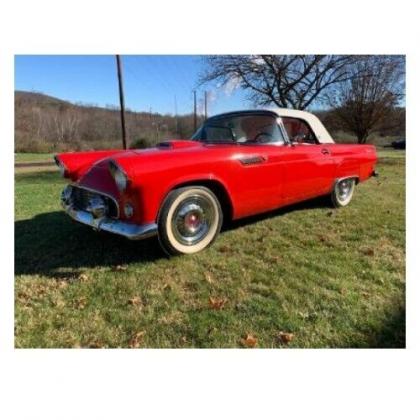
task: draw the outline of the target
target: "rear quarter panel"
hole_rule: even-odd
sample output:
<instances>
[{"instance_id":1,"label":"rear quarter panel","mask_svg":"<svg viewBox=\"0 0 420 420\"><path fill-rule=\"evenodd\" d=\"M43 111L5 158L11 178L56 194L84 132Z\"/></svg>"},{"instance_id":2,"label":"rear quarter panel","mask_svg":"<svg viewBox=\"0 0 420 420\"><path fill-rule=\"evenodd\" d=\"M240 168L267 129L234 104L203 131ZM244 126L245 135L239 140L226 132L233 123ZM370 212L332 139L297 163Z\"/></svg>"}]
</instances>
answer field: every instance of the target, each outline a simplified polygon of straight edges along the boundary
<instances>
[{"instance_id":1,"label":"rear quarter panel","mask_svg":"<svg viewBox=\"0 0 420 420\"><path fill-rule=\"evenodd\" d=\"M360 182L367 180L374 172L377 161L376 147L369 145L358 145L332 144L334 145L329 145L330 151L336 167L334 179L352 176L356 176Z\"/></svg>"}]
</instances>

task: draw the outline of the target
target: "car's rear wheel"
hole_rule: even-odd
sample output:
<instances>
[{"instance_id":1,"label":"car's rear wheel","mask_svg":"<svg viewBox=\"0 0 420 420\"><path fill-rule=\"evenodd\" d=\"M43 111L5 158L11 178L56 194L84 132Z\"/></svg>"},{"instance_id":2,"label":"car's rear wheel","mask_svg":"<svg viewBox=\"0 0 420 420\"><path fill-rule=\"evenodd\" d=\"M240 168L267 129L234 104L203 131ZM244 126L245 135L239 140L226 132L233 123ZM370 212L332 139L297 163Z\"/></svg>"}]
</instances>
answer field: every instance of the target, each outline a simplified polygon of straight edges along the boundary
<instances>
[{"instance_id":1,"label":"car's rear wheel","mask_svg":"<svg viewBox=\"0 0 420 420\"><path fill-rule=\"evenodd\" d=\"M336 182L334 186L333 190L331 194L331 198L332 204L336 207L343 207L349 204L353 196L356 181L355 178L344 178L346 179L341 179Z\"/></svg>"},{"instance_id":2,"label":"car's rear wheel","mask_svg":"<svg viewBox=\"0 0 420 420\"><path fill-rule=\"evenodd\" d=\"M198 252L209 246L216 238L220 230L223 219L223 215L219 201L213 192L207 188L202 186L189 186L173 190L166 198L159 213L158 222L158 227L159 241L166 252L171 255L190 254Z\"/></svg>"}]
</instances>

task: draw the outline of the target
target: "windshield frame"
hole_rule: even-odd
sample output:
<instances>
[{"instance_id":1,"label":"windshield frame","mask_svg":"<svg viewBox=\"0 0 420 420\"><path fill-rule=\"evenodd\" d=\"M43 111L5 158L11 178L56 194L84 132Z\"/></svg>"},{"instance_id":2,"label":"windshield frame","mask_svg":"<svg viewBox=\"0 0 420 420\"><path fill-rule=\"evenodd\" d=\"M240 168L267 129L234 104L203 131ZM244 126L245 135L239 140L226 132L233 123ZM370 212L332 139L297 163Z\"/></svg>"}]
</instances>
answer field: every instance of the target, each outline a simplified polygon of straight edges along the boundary
<instances>
[{"instance_id":1,"label":"windshield frame","mask_svg":"<svg viewBox=\"0 0 420 420\"><path fill-rule=\"evenodd\" d=\"M289 139L282 123L280 118L277 113L267 110L250 110L248 111L237 111L220 114L206 119L203 123L196 131L191 138L191 140L200 142L206 144L228 144L244 146L277 146L289 144ZM233 139L224 141L214 141L201 139L195 137L200 137L201 132L206 125L213 125L212 121L217 128L217 120L245 116L252 116L252 115L273 117L283 139L274 142L262 143L250 141L240 142Z\"/></svg>"}]
</instances>

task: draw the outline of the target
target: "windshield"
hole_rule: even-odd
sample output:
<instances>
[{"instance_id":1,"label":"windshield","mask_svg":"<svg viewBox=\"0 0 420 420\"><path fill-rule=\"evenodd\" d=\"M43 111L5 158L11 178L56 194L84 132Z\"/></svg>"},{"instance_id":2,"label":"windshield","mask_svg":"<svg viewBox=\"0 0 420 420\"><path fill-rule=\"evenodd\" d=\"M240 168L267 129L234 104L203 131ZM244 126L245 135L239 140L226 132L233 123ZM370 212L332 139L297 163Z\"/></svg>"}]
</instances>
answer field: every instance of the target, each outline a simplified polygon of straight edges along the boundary
<instances>
[{"instance_id":1,"label":"windshield","mask_svg":"<svg viewBox=\"0 0 420 420\"><path fill-rule=\"evenodd\" d=\"M206 121L193 136L191 140L195 140L213 143L221 143L232 142L245 144L266 143L284 143L284 138L277 122L276 117L270 114L248 114L243 114L229 115L211 118Z\"/></svg>"}]
</instances>

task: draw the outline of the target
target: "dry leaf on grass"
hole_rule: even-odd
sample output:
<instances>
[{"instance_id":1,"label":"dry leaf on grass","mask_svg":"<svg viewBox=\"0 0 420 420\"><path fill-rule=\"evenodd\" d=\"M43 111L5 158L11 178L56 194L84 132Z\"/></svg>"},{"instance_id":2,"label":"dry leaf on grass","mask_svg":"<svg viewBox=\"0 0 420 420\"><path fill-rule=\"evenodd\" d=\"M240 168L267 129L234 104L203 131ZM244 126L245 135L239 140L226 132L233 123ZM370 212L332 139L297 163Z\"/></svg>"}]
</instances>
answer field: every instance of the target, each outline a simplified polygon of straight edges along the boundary
<instances>
[{"instance_id":1,"label":"dry leaf on grass","mask_svg":"<svg viewBox=\"0 0 420 420\"><path fill-rule=\"evenodd\" d=\"M293 340L294 336L294 334L293 333L289 333L281 331L278 335L278 340L283 344L288 344Z\"/></svg>"},{"instance_id":2,"label":"dry leaf on grass","mask_svg":"<svg viewBox=\"0 0 420 420\"><path fill-rule=\"evenodd\" d=\"M232 252L232 249L229 247L225 245L223 245L218 248L218 250L219 252L224 253L228 253Z\"/></svg>"},{"instance_id":3,"label":"dry leaf on grass","mask_svg":"<svg viewBox=\"0 0 420 420\"><path fill-rule=\"evenodd\" d=\"M374 249L370 248L365 248L361 250L362 253L367 256L374 256Z\"/></svg>"},{"instance_id":4,"label":"dry leaf on grass","mask_svg":"<svg viewBox=\"0 0 420 420\"><path fill-rule=\"evenodd\" d=\"M140 306L142 303L141 298L139 296L135 296L135 297L129 299L128 302L130 304L134 306Z\"/></svg>"},{"instance_id":5,"label":"dry leaf on grass","mask_svg":"<svg viewBox=\"0 0 420 420\"><path fill-rule=\"evenodd\" d=\"M142 342L143 342L143 338L145 334L145 331L139 331L141 332L137 332L130 340L129 343L129 347L132 348L139 348Z\"/></svg>"},{"instance_id":6,"label":"dry leaf on grass","mask_svg":"<svg viewBox=\"0 0 420 420\"><path fill-rule=\"evenodd\" d=\"M256 347L257 343L257 339L253 336L251 334L247 334L241 341L241 342L245 347L252 348Z\"/></svg>"},{"instance_id":7,"label":"dry leaf on grass","mask_svg":"<svg viewBox=\"0 0 420 420\"><path fill-rule=\"evenodd\" d=\"M94 340L90 342L89 341L88 348L104 348L104 343L99 340Z\"/></svg>"},{"instance_id":8,"label":"dry leaf on grass","mask_svg":"<svg viewBox=\"0 0 420 420\"><path fill-rule=\"evenodd\" d=\"M210 297L209 300L209 307L213 309L219 310L222 309L227 301L227 299L219 299Z\"/></svg>"},{"instance_id":9,"label":"dry leaf on grass","mask_svg":"<svg viewBox=\"0 0 420 420\"><path fill-rule=\"evenodd\" d=\"M214 282L214 280L211 274L210 273L206 273L205 276L206 280L209 284L213 284Z\"/></svg>"},{"instance_id":10,"label":"dry leaf on grass","mask_svg":"<svg viewBox=\"0 0 420 420\"><path fill-rule=\"evenodd\" d=\"M79 281L84 282L88 280L89 280L89 278L87 274L82 273L82 274L79 275L78 278Z\"/></svg>"},{"instance_id":11,"label":"dry leaf on grass","mask_svg":"<svg viewBox=\"0 0 420 420\"><path fill-rule=\"evenodd\" d=\"M84 309L86 305L87 301L86 297L81 297L76 301L75 305L77 309Z\"/></svg>"}]
</instances>

